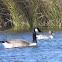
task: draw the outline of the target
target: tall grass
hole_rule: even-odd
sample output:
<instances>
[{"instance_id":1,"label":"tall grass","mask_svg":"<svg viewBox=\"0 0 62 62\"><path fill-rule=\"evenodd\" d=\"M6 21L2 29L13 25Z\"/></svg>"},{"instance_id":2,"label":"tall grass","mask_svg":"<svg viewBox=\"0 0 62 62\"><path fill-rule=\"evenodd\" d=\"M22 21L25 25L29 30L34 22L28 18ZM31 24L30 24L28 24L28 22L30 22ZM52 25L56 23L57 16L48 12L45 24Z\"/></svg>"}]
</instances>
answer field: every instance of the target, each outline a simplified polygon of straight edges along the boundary
<instances>
[{"instance_id":1,"label":"tall grass","mask_svg":"<svg viewBox=\"0 0 62 62\"><path fill-rule=\"evenodd\" d=\"M16 26L21 26L22 28L26 28L39 27L45 27L43 26L48 27L61 27L62 21L62 1L60 0L2 0L3 2L6 6L10 12L10 13L12 17L11 22Z\"/></svg>"},{"instance_id":2,"label":"tall grass","mask_svg":"<svg viewBox=\"0 0 62 62\"><path fill-rule=\"evenodd\" d=\"M61 23L62 19L62 10L61 12L62 8L61 5L62 7L61 2L62 1L56 0L48 0L46 1L42 1L44 2L44 6L46 10L46 15L47 13L46 18L47 16L47 22L50 27L57 26L59 27L60 26L62 22ZM45 14L45 13L44 12L44 14Z\"/></svg>"},{"instance_id":3,"label":"tall grass","mask_svg":"<svg viewBox=\"0 0 62 62\"><path fill-rule=\"evenodd\" d=\"M3 2L6 6L10 12L11 17L12 17L11 21L15 26L16 27L21 26L21 23L19 18L18 13L16 9L16 6L13 0L2 0Z\"/></svg>"}]
</instances>

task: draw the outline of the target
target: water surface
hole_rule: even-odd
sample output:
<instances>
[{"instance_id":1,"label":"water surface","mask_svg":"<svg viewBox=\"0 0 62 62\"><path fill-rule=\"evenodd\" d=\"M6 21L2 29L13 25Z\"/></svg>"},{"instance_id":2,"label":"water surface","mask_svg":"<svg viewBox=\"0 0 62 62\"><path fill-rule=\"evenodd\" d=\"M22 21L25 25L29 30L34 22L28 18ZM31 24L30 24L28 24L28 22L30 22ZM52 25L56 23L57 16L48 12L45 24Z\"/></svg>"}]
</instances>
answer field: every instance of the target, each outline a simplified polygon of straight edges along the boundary
<instances>
[{"instance_id":1,"label":"water surface","mask_svg":"<svg viewBox=\"0 0 62 62\"><path fill-rule=\"evenodd\" d=\"M62 31L54 31L55 35L53 35L54 37L54 39L52 39L44 40L46 39L42 40L37 40L37 46L35 47L25 47L19 48L5 49L3 45L2 44L1 42L0 45L0 62L62 62ZM26 40L30 42L32 42L32 31L28 32L19 33L21 32L17 33L10 33L7 31L0 31L0 40L11 39L19 39Z\"/></svg>"}]
</instances>

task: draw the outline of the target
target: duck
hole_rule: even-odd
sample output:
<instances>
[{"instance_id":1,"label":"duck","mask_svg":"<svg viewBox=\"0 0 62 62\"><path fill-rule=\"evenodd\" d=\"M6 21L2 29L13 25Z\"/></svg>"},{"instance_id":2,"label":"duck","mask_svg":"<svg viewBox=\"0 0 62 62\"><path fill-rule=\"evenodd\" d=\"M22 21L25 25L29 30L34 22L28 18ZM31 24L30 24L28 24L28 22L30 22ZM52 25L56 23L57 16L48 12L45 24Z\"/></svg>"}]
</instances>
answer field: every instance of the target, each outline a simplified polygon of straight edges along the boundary
<instances>
[{"instance_id":1,"label":"duck","mask_svg":"<svg viewBox=\"0 0 62 62\"><path fill-rule=\"evenodd\" d=\"M0 41L1 42L2 42L3 46L6 48L15 48L22 47L26 47L37 46L37 42L36 33L39 31L40 32L39 28L34 28L33 31L33 43L30 42L25 40L15 39L6 39L5 41Z\"/></svg>"},{"instance_id":2,"label":"duck","mask_svg":"<svg viewBox=\"0 0 62 62\"><path fill-rule=\"evenodd\" d=\"M36 35L37 39L53 39L53 35L52 37L53 32L51 31L49 31L49 35L45 35L39 34Z\"/></svg>"}]
</instances>

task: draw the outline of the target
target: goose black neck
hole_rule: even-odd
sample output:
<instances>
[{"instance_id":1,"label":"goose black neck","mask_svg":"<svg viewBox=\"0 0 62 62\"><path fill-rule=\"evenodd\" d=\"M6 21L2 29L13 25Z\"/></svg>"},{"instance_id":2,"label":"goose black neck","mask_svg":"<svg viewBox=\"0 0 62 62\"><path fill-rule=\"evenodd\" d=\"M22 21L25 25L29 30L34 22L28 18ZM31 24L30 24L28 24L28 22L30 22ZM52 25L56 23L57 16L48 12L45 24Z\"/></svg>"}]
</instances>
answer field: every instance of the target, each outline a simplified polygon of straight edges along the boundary
<instances>
[{"instance_id":1,"label":"goose black neck","mask_svg":"<svg viewBox=\"0 0 62 62\"><path fill-rule=\"evenodd\" d=\"M33 33L33 43L37 43L36 34L35 30Z\"/></svg>"}]
</instances>

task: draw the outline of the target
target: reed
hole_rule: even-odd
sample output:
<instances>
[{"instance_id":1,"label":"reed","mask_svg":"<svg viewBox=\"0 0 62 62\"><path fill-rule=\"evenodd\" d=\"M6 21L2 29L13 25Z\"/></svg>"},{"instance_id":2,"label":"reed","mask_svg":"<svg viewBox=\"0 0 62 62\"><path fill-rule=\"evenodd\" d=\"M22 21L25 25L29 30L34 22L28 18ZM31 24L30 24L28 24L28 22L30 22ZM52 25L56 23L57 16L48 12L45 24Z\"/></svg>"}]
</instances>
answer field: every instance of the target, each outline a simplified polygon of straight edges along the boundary
<instances>
[{"instance_id":1,"label":"reed","mask_svg":"<svg viewBox=\"0 0 62 62\"><path fill-rule=\"evenodd\" d=\"M62 1L60 0L34 0L36 1L32 0L2 0L3 2L6 6L10 12L12 19L11 20L11 24L12 22L15 26L15 27L19 26L19 29L21 27L22 28L26 28L39 27L61 27L62 23Z\"/></svg>"},{"instance_id":2,"label":"reed","mask_svg":"<svg viewBox=\"0 0 62 62\"><path fill-rule=\"evenodd\" d=\"M47 23L50 27L58 26L59 27L62 24L62 22L61 22L62 21L62 11L61 10L62 10L62 7L61 7L61 1L60 0L46 0L46 1L41 0L44 3L44 8L46 12L46 14L44 13L44 15L46 15L47 18ZM60 20L61 20L61 21Z\"/></svg>"},{"instance_id":3,"label":"reed","mask_svg":"<svg viewBox=\"0 0 62 62\"><path fill-rule=\"evenodd\" d=\"M2 0L4 4L5 4L7 8L10 12L10 14L12 18L11 23L12 23L16 26L15 27L21 26L21 23L19 18L18 13L16 9L16 6L13 0Z\"/></svg>"}]
</instances>

